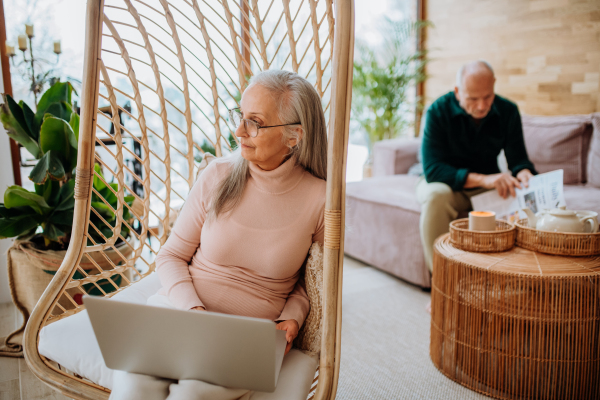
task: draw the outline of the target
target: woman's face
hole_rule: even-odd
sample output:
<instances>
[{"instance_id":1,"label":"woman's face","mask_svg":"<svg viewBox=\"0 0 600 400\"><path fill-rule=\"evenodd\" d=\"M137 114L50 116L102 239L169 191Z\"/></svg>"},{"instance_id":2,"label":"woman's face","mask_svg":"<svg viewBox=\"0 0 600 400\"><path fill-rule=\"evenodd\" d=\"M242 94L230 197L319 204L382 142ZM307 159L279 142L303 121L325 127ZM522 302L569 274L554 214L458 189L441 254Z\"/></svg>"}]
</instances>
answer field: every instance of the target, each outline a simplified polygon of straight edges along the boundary
<instances>
[{"instance_id":1,"label":"woman's face","mask_svg":"<svg viewBox=\"0 0 600 400\"><path fill-rule=\"evenodd\" d=\"M255 138L250 137L246 131L243 122L236 130L235 134L239 138L242 156L247 160L256 163L262 170L272 170L281 165L286 155L290 152L290 148L297 144L297 139L290 139L287 144L282 141L284 127L262 128L258 130L258 134ZM261 126L269 126L282 124L277 115L277 106L276 101L271 93L262 86L255 84L248 87L243 94L240 105L240 109L243 118L255 121Z\"/></svg>"}]
</instances>

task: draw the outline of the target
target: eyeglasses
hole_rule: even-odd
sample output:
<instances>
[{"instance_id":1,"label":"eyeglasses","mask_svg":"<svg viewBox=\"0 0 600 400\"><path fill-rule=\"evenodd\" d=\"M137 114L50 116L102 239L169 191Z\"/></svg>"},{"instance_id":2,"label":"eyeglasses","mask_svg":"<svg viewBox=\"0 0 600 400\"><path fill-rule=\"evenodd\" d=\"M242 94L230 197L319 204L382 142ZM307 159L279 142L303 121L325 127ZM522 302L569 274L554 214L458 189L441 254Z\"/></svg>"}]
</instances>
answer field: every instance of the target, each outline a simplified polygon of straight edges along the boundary
<instances>
[{"instance_id":1,"label":"eyeglasses","mask_svg":"<svg viewBox=\"0 0 600 400\"><path fill-rule=\"evenodd\" d=\"M244 122L244 127L248 135L253 138L258 136L259 129L264 129L268 128L284 126L293 125L299 125L300 122L270 126L261 126L256 122L252 120L242 118L242 114L239 107L238 108L228 109L229 119L234 125L236 129L241 125L242 121Z\"/></svg>"}]
</instances>

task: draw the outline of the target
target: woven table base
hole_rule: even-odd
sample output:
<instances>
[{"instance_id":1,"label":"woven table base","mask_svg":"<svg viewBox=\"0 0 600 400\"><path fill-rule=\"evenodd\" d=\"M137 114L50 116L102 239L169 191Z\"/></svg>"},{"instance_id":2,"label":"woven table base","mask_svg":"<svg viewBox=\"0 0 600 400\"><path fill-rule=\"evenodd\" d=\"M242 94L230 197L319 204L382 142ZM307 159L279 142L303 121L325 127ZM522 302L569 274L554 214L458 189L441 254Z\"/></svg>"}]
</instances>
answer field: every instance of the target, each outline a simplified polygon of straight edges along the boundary
<instances>
[{"instance_id":1,"label":"woven table base","mask_svg":"<svg viewBox=\"0 0 600 400\"><path fill-rule=\"evenodd\" d=\"M566 257L546 255L517 247L502 253L470 253L453 247L447 234L437 240L435 247L432 287L432 314L430 356L435 366L449 378L473 390L501 399L600 399L600 257Z\"/></svg>"}]
</instances>

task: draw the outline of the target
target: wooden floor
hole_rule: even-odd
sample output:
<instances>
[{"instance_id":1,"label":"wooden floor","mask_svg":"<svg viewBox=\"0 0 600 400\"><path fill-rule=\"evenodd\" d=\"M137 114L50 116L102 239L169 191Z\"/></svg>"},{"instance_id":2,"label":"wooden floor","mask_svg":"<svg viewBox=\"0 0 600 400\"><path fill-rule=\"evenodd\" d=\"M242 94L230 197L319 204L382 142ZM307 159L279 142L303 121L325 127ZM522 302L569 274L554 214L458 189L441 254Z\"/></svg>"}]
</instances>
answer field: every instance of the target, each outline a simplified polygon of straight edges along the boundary
<instances>
[{"instance_id":1,"label":"wooden floor","mask_svg":"<svg viewBox=\"0 0 600 400\"><path fill-rule=\"evenodd\" d=\"M23 358L0 357L0 400L62 400L67 398L44 384L36 377L32 374ZM0 304L0 338L5 336L21 324L20 314L12 303Z\"/></svg>"}]
</instances>

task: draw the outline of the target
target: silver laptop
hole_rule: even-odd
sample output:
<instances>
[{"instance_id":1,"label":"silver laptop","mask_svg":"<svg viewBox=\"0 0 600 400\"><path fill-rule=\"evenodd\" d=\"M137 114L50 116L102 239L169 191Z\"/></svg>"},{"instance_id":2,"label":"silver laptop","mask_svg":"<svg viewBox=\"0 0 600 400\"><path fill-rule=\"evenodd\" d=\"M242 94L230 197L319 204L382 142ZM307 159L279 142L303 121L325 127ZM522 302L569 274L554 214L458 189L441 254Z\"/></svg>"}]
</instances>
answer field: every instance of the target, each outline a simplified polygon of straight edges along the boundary
<instances>
[{"instance_id":1,"label":"silver laptop","mask_svg":"<svg viewBox=\"0 0 600 400\"><path fill-rule=\"evenodd\" d=\"M117 301L100 297L84 296L83 300L88 312L104 360L108 368L173 379L195 379L222 386L268 392L275 390L286 346L285 331L277 330L274 322L269 320L207 312L186 311Z\"/></svg>"}]
</instances>

